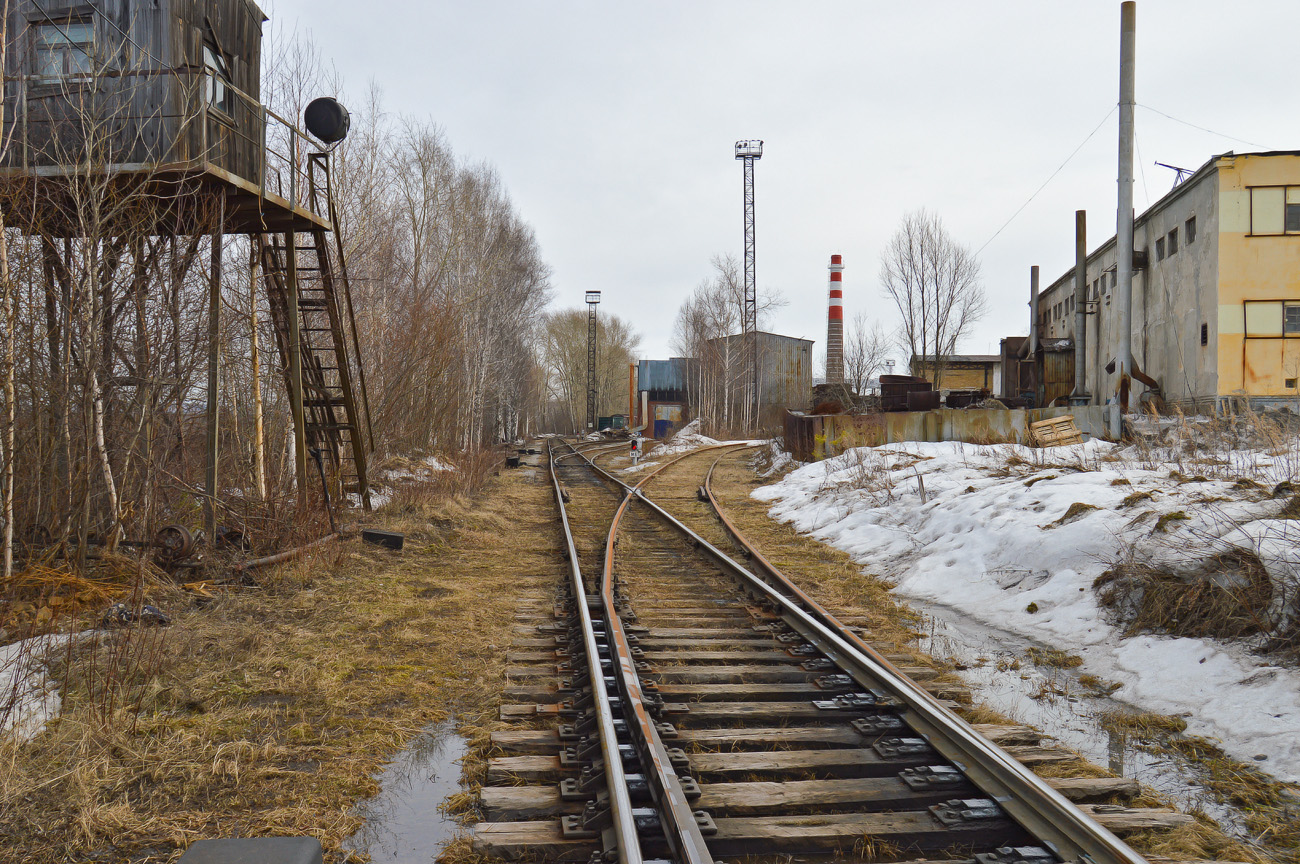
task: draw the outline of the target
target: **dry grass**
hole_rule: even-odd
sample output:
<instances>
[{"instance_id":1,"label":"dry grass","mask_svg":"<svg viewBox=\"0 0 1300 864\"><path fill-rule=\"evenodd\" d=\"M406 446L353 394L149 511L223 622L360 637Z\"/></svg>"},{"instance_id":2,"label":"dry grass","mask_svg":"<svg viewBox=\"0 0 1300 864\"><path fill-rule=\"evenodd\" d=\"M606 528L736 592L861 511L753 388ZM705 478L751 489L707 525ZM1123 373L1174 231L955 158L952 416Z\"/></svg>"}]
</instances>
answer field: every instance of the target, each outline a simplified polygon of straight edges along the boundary
<instances>
[{"instance_id":1,"label":"dry grass","mask_svg":"<svg viewBox=\"0 0 1300 864\"><path fill-rule=\"evenodd\" d=\"M547 487L518 472L506 472L477 500L409 501L368 518L372 526L407 531L407 549L395 553L349 541L262 576L262 587L224 593L204 608L173 609L174 622L135 716L107 724L94 723L90 683L69 674L63 717L28 745L0 747L0 861L173 861L189 842L202 837L307 834L321 838L332 862L344 860L338 844L359 826L351 806L377 791L374 777L384 761L427 726L454 714L476 742L493 723L515 603L532 592L544 597L552 584L556 549L548 548ZM502 536L532 528L529 542L501 543Z\"/></svg>"}]
</instances>

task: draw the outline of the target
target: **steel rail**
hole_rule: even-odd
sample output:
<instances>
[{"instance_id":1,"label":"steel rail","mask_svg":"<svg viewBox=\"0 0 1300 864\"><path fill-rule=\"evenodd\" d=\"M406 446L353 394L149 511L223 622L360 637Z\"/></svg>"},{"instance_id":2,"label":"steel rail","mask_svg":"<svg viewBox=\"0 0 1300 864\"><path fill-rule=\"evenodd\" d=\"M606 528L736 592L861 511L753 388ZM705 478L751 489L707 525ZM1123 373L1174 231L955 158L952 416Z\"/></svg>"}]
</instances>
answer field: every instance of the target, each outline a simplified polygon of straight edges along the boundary
<instances>
[{"instance_id":1,"label":"steel rail","mask_svg":"<svg viewBox=\"0 0 1300 864\"><path fill-rule=\"evenodd\" d=\"M713 859L678 776L670 761L666 748L647 706L629 639L617 610L614 589L613 566L618 527L637 490L660 472L684 458L698 454L699 450L685 453L658 466L643 476L635 486L628 486L580 452L572 448L594 471L606 477L626 491L612 519L606 541L601 596L611 648L617 655L619 688L626 707L627 726L647 777L649 790L656 806L665 839L680 864L712 864ZM714 445L711 449L729 445Z\"/></svg>"},{"instance_id":2,"label":"steel rail","mask_svg":"<svg viewBox=\"0 0 1300 864\"><path fill-rule=\"evenodd\" d=\"M641 864L643 860L628 784L624 770L612 707L607 690L593 623L587 600L587 594L556 468L556 459L552 444L548 440L547 453L554 494L561 519L570 566L571 590L581 625L592 692L597 711L597 726L604 767L616 851L620 864Z\"/></svg>"},{"instance_id":3,"label":"steel rail","mask_svg":"<svg viewBox=\"0 0 1300 864\"><path fill-rule=\"evenodd\" d=\"M632 487L592 463L592 468L627 490L627 498L635 497L709 553L724 568L782 610L784 621L865 687L881 686L904 705L903 715L912 729L959 769L1045 847L1064 860L1078 860L1102 864L1149 864L1144 858L999 747L988 740L895 667L787 578L741 536L727 518L722 520L738 543L750 552L777 585L754 574L645 495L640 489L654 474ZM722 512L706 481L706 495L717 514Z\"/></svg>"}]
</instances>

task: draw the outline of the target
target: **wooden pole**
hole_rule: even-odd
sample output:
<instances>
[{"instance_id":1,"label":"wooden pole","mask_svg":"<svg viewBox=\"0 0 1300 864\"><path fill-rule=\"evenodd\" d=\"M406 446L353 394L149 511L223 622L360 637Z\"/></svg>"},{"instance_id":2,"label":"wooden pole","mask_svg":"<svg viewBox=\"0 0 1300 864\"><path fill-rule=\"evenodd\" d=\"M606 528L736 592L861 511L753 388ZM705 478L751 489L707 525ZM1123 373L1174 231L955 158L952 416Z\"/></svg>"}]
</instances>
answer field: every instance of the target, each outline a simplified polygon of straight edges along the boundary
<instances>
[{"instance_id":1,"label":"wooden pole","mask_svg":"<svg viewBox=\"0 0 1300 864\"><path fill-rule=\"evenodd\" d=\"M261 255L260 235L249 235L250 259L250 284L249 288L250 310L250 354L254 409L254 464L259 500L265 500L267 495L266 482L263 404L260 377L260 353L258 323L258 286Z\"/></svg>"},{"instance_id":2,"label":"wooden pole","mask_svg":"<svg viewBox=\"0 0 1300 864\"><path fill-rule=\"evenodd\" d=\"M290 399L294 433L294 455L295 473L300 511L305 512L307 505L308 483L303 388L297 260L296 233L291 231L285 233L286 253L286 263L287 313L289 329Z\"/></svg>"},{"instance_id":3,"label":"wooden pole","mask_svg":"<svg viewBox=\"0 0 1300 864\"><path fill-rule=\"evenodd\" d=\"M224 235L224 197L217 204L217 222L211 237L211 264L209 290L207 423L204 523L209 543L215 543L216 533L216 505L218 490L219 387L222 250Z\"/></svg>"}]
</instances>

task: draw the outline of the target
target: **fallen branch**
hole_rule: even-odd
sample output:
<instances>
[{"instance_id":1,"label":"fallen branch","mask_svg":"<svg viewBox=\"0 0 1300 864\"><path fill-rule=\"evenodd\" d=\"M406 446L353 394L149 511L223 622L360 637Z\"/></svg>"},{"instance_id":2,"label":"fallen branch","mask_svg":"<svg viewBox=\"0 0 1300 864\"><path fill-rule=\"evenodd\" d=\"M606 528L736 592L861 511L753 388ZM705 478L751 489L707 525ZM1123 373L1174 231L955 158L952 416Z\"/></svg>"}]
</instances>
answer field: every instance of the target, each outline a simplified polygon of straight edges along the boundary
<instances>
[{"instance_id":1,"label":"fallen branch","mask_svg":"<svg viewBox=\"0 0 1300 864\"><path fill-rule=\"evenodd\" d=\"M301 556L310 550L323 545L340 537L340 533L335 532L307 544L272 555L250 560L236 565L233 569L237 574L291 560Z\"/></svg>"}]
</instances>

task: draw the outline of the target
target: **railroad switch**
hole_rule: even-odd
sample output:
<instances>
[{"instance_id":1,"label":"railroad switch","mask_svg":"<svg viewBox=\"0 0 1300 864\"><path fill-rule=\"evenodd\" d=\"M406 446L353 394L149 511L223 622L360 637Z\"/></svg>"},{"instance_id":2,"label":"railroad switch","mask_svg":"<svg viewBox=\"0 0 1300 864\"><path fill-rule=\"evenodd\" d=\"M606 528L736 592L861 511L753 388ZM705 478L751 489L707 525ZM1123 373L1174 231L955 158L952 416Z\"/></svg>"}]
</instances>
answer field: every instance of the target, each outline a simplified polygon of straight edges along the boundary
<instances>
[{"instance_id":1,"label":"railroad switch","mask_svg":"<svg viewBox=\"0 0 1300 864\"><path fill-rule=\"evenodd\" d=\"M878 754L885 758L896 758L902 756L913 756L928 755L933 752L928 742L921 738L894 737L880 740L872 745Z\"/></svg>"},{"instance_id":2,"label":"railroad switch","mask_svg":"<svg viewBox=\"0 0 1300 864\"><path fill-rule=\"evenodd\" d=\"M996 849L993 853L978 853L973 856L979 864L1049 864L1058 860L1056 856L1045 848L1036 846L1024 846L1016 847L1007 846Z\"/></svg>"},{"instance_id":3,"label":"railroad switch","mask_svg":"<svg viewBox=\"0 0 1300 864\"><path fill-rule=\"evenodd\" d=\"M899 773L900 778L912 791L925 791L961 785L964 781L964 776L956 768L951 766L938 765L908 768Z\"/></svg>"},{"instance_id":4,"label":"railroad switch","mask_svg":"<svg viewBox=\"0 0 1300 864\"><path fill-rule=\"evenodd\" d=\"M953 827L976 821L985 821L1003 818L1004 814L1002 810L994 800L985 798L955 799L929 807L929 811L943 824L948 827Z\"/></svg>"},{"instance_id":5,"label":"railroad switch","mask_svg":"<svg viewBox=\"0 0 1300 864\"><path fill-rule=\"evenodd\" d=\"M904 727L904 723L900 717L890 714L880 714L854 719L851 723L852 727L863 736L874 737L893 732L901 731Z\"/></svg>"},{"instance_id":6,"label":"railroad switch","mask_svg":"<svg viewBox=\"0 0 1300 864\"><path fill-rule=\"evenodd\" d=\"M702 485L697 488L697 500L703 503L708 503L709 497L706 488Z\"/></svg>"}]
</instances>

